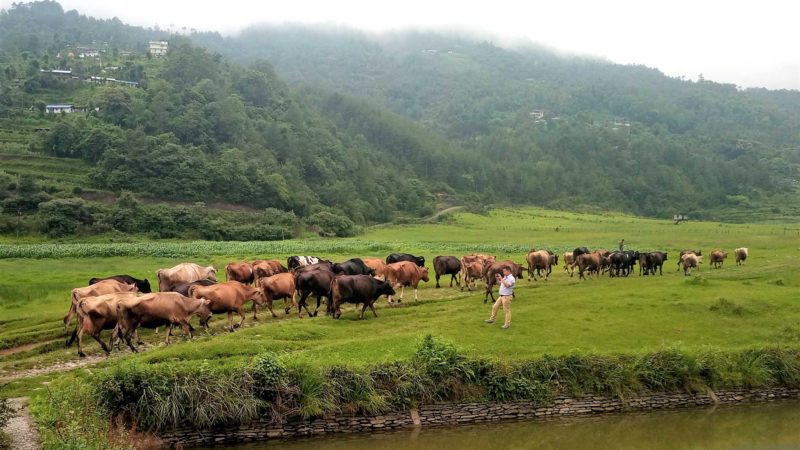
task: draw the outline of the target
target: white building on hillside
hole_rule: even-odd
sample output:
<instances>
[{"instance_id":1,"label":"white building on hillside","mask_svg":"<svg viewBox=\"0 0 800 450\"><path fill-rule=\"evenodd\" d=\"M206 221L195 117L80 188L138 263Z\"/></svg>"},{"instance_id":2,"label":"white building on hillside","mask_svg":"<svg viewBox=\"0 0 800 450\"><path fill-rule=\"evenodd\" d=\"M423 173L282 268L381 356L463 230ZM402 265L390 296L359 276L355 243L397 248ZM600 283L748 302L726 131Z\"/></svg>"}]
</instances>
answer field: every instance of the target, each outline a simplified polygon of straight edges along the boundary
<instances>
[{"instance_id":1,"label":"white building on hillside","mask_svg":"<svg viewBox=\"0 0 800 450\"><path fill-rule=\"evenodd\" d=\"M168 49L168 41L149 41L149 51L151 55L160 57L162 56L166 56Z\"/></svg>"}]
</instances>

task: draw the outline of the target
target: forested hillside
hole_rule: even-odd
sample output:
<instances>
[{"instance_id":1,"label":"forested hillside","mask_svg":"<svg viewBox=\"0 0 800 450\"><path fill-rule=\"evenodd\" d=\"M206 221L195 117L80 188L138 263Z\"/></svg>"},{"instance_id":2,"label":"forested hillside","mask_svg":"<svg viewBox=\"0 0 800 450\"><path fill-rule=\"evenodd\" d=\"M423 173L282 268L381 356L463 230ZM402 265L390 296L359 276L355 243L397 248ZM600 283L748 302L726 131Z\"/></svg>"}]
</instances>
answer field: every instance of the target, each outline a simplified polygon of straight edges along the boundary
<instances>
[{"instance_id":1,"label":"forested hillside","mask_svg":"<svg viewBox=\"0 0 800 450\"><path fill-rule=\"evenodd\" d=\"M228 39L214 33L169 34L165 31L128 26L117 20L90 19L50 1L14 5L0 16L0 233L64 235L118 233L217 239L282 239L311 229L324 235L353 235L359 226L423 216L444 205L533 204L568 209L617 210L662 217L676 213L738 221L800 216L797 188L800 146L800 92L742 89L709 81L693 82L670 78L653 69L557 55L539 48L505 49L488 42L436 34L398 33L375 37L352 31L329 31L299 27L253 28ZM162 57L148 53L148 40L168 40L169 52ZM52 113L46 105L73 104L76 113Z\"/></svg>"},{"instance_id":2,"label":"forested hillside","mask_svg":"<svg viewBox=\"0 0 800 450\"><path fill-rule=\"evenodd\" d=\"M215 34L196 35L194 40L243 62L267 57L282 77L292 83L364 97L385 106L444 137L463 149L464 155L451 163L451 170L475 182L475 189L492 198L562 207L586 203L648 215L666 215L676 212L691 212L696 215L730 217L743 210L795 214L800 141L800 92L742 88L706 80L695 82L668 77L656 70L640 66L625 66L587 58L559 56L547 50L534 47L507 49L473 39L429 33L398 33L374 37L354 31L298 27L259 27L225 39ZM465 162L471 159L482 161L476 167Z\"/></svg>"}]
</instances>

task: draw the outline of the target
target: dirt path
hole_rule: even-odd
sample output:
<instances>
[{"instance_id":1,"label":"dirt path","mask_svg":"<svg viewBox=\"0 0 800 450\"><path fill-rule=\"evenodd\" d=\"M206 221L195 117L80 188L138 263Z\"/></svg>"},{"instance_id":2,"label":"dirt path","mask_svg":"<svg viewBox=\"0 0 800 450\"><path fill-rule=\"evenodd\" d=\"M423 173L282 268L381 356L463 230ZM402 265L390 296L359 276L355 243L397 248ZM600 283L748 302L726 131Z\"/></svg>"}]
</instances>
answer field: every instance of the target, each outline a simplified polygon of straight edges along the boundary
<instances>
[{"instance_id":1,"label":"dirt path","mask_svg":"<svg viewBox=\"0 0 800 450\"><path fill-rule=\"evenodd\" d=\"M70 370L95 364L106 359L106 356L100 355L93 356L89 356L78 360L66 361L43 367L37 367L30 369L13 372L7 375L0 375L0 383L3 383L19 379L37 376L51 373L68 371Z\"/></svg>"},{"instance_id":2,"label":"dirt path","mask_svg":"<svg viewBox=\"0 0 800 450\"><path fill-rule=\"evenodd\" d=\"M3 357L30 350L45 345L49 344L57 340L50 340L52 341L34 342L17 346L1 350L0 351L0 357Z\"/></svg>"},{"instance_id":3,"label":"dirt path","mask_svg":"<svg viewBox=\"0 0 800 450\"><path fill-rule=\"evenodd\" d=\"M437 212L434 214L426 218L422 219L422 220L426 222L430 222L434 221L443 215L458 211L464 208L463 206L453 206Z\"/></svg>"},{"instance_id":4,"label":"dirt path","mask_svg":"<svg viewBox=\"0 0 800 450\"><path fill-rule=\"evenodd\" d=\"M11 448L15 450L37 450L42 448L37 430L27 407L28 398L23 397L21 398L12 398L8 400L16 411L15 416L11 419L3 431L11 438Z\"/></svg>"}]
</instances>

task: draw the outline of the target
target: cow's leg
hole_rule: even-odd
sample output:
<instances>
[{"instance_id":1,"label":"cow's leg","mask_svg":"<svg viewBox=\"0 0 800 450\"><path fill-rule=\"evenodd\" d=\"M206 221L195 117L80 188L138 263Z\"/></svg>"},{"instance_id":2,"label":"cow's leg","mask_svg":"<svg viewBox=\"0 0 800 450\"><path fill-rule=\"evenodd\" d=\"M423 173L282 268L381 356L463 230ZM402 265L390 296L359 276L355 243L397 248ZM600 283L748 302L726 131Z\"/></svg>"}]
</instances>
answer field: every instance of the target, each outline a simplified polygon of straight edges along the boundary
<instances>
[{"instance_id":1,"label":"cow's leg","mask_svg":"<svg viewBox=\"0 0 800 450\"><path fill-rule=\"evenodd\" d=\"M440 284L439 282L440 278L440 274L438 273L437 272L435 276L436 278L436 283L435 288L440 288Z\"/></svg>"},{"instance_id":2,"label":"cow's leg","mask_svg":"<svg viewBox=\"0 0 800 450\"><path fill-rule=\"evenodd\" d=\"M69 323L71 320L73 316L77 314L76 306L73 301L67 314L63 319L64 323L64 329L65 333L67 333Z\"/></svg>"},{"instance_id":3,"label":"cow's leg","mask_svg":"<svg viewBox=\"0 0 800 450\"><path fill-rule=\"evenodd\" d=\"M364 314L365 316L365 310L366 310L368 306L366 302L365 302L362 307L362 310L360 316L360 320L364 320L365 319Z\"/></svg>"},{"instance_id":4,"label":"cow's leg","mask_svg":"<svg viewBox=\"0 0 800 450\"><path fill-rule=\"evenodd\" d=\"M233 326L233 320L232 311L229 311L228 314L228 318L227 329L229 332L233 332L234 331Z\"/></svg>"},{"instance_id":5,"label":"cow's leg","mask_svg":"<svg viewBox=\"0 0 800 450\"><path fill-rule=\"evenodd\" d=\"M71 346L76 339L78 334L78 329L79 331L80 323L73 331L71 335L71 336L66 343L67 348L68 347Z\"/></svg>"},{"instance_id":6,"label":"cow's leg","mask_svg":"<svg viewBox=\"0 0 800 450\"><path fill-rule=\"evenodd\" d=\"M183 319L180 323L184 331L184 333L188 335L189 339L193 339L192 328L187 319Z\"/></svg>"},{"instance_id":7,"label":"cow's leg","mask_svg":"<svg viewBox=\"0 0 800 450\"><path fill-rule=\"evenodd\" d=\"M106 354L110 354L111 349L106 345L104 341L101 340L100 335L100 331L103 331L101 330L97 330L97 332L89 334L100 344L100 345Z\"/></svg>"},{"instance_id":8,"label":"cow's leg","mask_svg":"<svg viewBox=\"0 0 800 450\"><path fill-rule=\"evenodd\" d=\"M135 353L138 353L138 351L133 345L131 341L131 336L138 326L138 324L131 326L132 329L130 329L124 332L124 338L131 351Z\"/></svg>"},{"instance_id":9,"label":"cow's leg","mask_svg":"<svg viewBox=\"0 0 800 450\"><path fill-rule=\"evenodd\" d=\"M277 316L274 312L273 307L273 299L271 298L269 298L266 303L266 305L271 314L273 318L277 318Z\"/></svg>"},{"instance_id":10,"label":"cow's leg","mask_svg":"<svg viewBox=\"0 0 800 450\"><path fill-rule=\"evenodd\" d=\"M238 310L239 316L240 314L240 319L239 323L235 325L235 328L239 328L242 326L245 319L245 315L244 310L242 307L239 307Z\"/></svg>"},{"instance_id":11,"label":"cow's leg","mask_svg":"<svg viewBox=\"0 0 800 450\"><path fill-rule=\"evenodd\" d=\"M404 295L404 289L405 285L401 285L401 292L400 296L398 300L398 303L402 303Z\"/></svg>"},{"instance_id":12,"label":"cow's leg","mask_svg":"<svg viewBox=\"0 0 800 450\"><path fill-rule=\"evenodd\" d=\"M418 302L418 296L417 294L418 290L416 286L415 285L414 290L415 302Z\"/></svg>"},{"instance_id":13,"label":"cow's leg","mask_svg":"<svg viewBox=\"0 0 800 450\"><path fill-rule=\"evenodd\" d=\"M253 301L253 309L252 307L253 314L253 318L254 320L258 320L257 317L257 307L258 305L256 301L254 299Z\"/></svg>"},{"instance_id":14,"label":"cow's leg","mask_svg":"<svg viewBox=\"0 0 800 450\"><path fill-rule=\"evenodd\" d=\"M165 342L166 345L170 345L171 342L170 339L173 329L173 325L171 322L167 327L166 337Z\"/></svg>"},{"instance_id":15,"label":"cow's leg","mask_svg":"<svg viewBox=\"0 0 800 450\"><path fill-rule=\"evenodd\" d=\"M373 313L376 318L378 317L376 311L374 307L374 302L371 302L369 305L369 307Z\"/></svg>"},{"instance_id":16,"label":"cow's leg","mask_svg":"<svg viewBox=\"0 0 800 450\"><path fill-rule=\"evenodd\" d=\"M82 343L84 331L82 327L81 328L76 330L75 335L77 335L78 347L78 354L81 358L86 356L84 352L83 353L83 348Z\"/></svg>"}]
</instances>

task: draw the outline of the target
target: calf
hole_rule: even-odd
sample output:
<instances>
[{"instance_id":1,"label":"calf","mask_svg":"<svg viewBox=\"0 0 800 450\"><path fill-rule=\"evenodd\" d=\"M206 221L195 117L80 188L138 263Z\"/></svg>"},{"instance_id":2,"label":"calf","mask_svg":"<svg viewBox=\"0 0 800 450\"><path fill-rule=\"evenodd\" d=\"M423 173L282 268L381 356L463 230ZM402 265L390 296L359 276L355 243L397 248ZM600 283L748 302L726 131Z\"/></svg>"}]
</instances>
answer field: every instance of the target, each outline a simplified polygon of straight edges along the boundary
<instances>
[{"instance_id":1,"label":"calf","mask_svg":"<svg viewBox=\"0 0 800 450\"><path fill-rule=\"evenodd\" d=\"M574 263L573 252L564 252L562 256L564 263L563 267L566 272L570 274L570 277L572 277L574 273Z\"/></svg>"},{"instance_id":2,"label":"calf","mask_svg":"<svg viewBox=\"0 0 800 450\"><path fill-rule=\"evenodd\" d=\"M85 297L91 297L118 292L135 292L137 289L135 284L131 284L121 283L113 279L109 279L98 282L87 287L76 288L71 291L71 306L63 320L65 332L73 316L77 315L77 307L81 299Z\"/></svg>"},{"instance_id":3,"label":"calf","mask_svg":"<svg viewBox=\"0 0 800 450\"><path fill-rule=\"evenodd\" d=\"M162 326L168 326L165 343L169 346L173 325L180 325L188 336L192 339L192 328L189 323L191 316L196 315L200 318L200 322L206 324L211 314L210 305L211 301L207 299L191 298L172 292L160 292L145 295L139 298L119 301L117 305L117 324L112 335L116 340L123 339L134 353L138 351L131 342L131 337L140 327L155 328ZM193 288L208 289L199 286Z\"/></svg>"},{"instance_id":4,"label":"calf","mask_svg":"<svg viewBox=\"0 0 800 450\"><path fill-rule=\"evenodd\" d=\"M389 297L395 294L395 291L388 282L379 280L367 275L359 275L349 276L345 275L334 278L331 285L331 291L333 302L333 318L338 319L341 315L341 303L363 304L360 317L363 321L366 308L369 307L377 318L377 314L374 308L374 302L382 295Z\"/></svg>"},{"instance_id":5,"label":"calf","mask_svg":"<svg viewBox=\"0 0 800 450\"><path fill-rule=\"evenodd\" d=\"M710 260L712 267L717 268L721 268L723 264L725 259L727 258L728 252L721 250L713 250L710 255Z\"/></svg>"},{"instance_id":6,"label":"calf","mask_svg":"<svg viewBox=\"0 0 800 450\"><path fill-rule=\"evenodd\" d=\"M454 256L436 256L434 259L434 266L436 281L436 288L440 288L439 280L441 276L447 275L451 275L450 288L455 280L456 286L460 286L461 282L461 262Z\"/></svg>"},{"instance_id":7,"label":"calf","mask_svg":"<svg viewBox=\"0 0 800 450\"><path fill-rule=\"evenodd\" d=\"M743 264L747 258L748 258L749 254L748 248L736 248L735 251L736 264L739 265L743 265Z\"/></svg>"},{"instance_id":8,"label":"calf","mask_svg":"<svg viewBox=\"0 0 800 450\"><path fill-rule=\"evenodd\" d=\"M284 299L284 310L285 314L289 314L291 307L297 306L299 315L302 312L296 301L296 282L295 278L297 275L289 273L281 273L265 278L259 279L257 286L262 290L267 307L273 318L277 317L273 310L273 301L276 299ZM255 317L256 305L254 302L254 319ZM291 305L288 305L288 298L291 298Z\"/></svg>"},{"instance_id":9,"label":"calf","mask_svg":"<svg viewBox=\"0 0 800 450\"><path fill-rule=\"evenodd\" d=\"M245 317L243 306L247 301L253 300L254 304L264 304L266 301L264 294L260 289L234 281L230 281L208 286L202 286L196 285L189 288L189 292L190 296L196 299L206 299L210 300L208 307L212 313L227 313L228 317L228 325L226 329L231 332L238 328L243 324ZM233 312L237 312L241 318L237 325L233 326ZM208 331L208 316L200 323ZM254 305L254 319L256 310Z\"/></svg>"},{"instance_id":10,"label":"calf","mask_svg":"<svg viewBox=\"0 0 800 450\"><path fill-rule=\"evenodd\" d=\"M386 280L392 287L401 286L401 294L398 303L402 302L405 287L410 286L414 288L415 301L418 301L418 297L417 292L420 281L429 282L428 269L424 267L421 267L410 261L401 261L399 262L387 264L386 269ZM393 302L393 298L391 294L387 297L390 304Z\"/></svg>"},{"instance_id":11,"label":"calf","mask_svg":"<svg viewBox=\"0 0 800 450\"><path fill-rule=\"evenodd\" d=\"M90 279L89 284L90 286L95 284L101 281L112 279L124 284L135 284L139 292L144 293L148 293L152 292L151 287L149 280L145 279L144 280L138 279L129 275L116 275L111 277L99 278L94 278Z\"/></svg>"}]
</instances>

